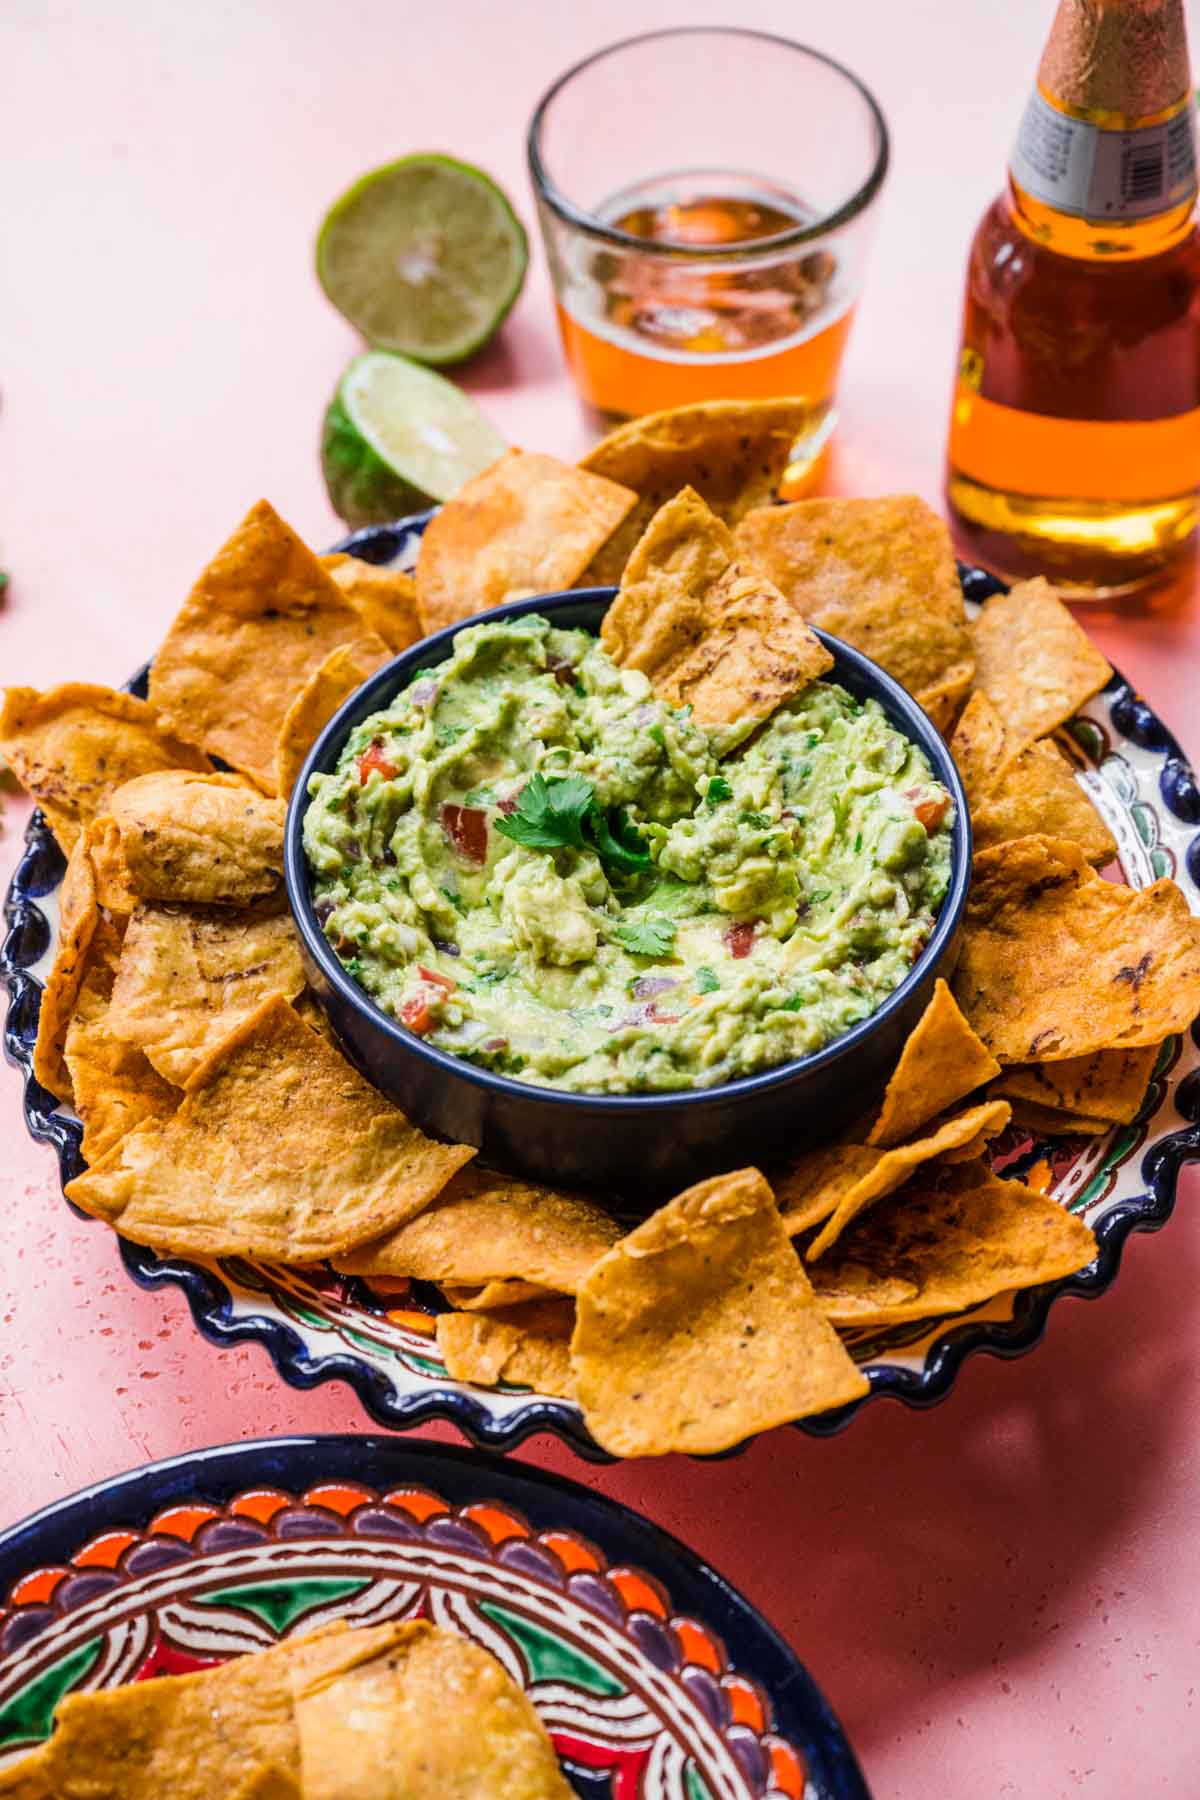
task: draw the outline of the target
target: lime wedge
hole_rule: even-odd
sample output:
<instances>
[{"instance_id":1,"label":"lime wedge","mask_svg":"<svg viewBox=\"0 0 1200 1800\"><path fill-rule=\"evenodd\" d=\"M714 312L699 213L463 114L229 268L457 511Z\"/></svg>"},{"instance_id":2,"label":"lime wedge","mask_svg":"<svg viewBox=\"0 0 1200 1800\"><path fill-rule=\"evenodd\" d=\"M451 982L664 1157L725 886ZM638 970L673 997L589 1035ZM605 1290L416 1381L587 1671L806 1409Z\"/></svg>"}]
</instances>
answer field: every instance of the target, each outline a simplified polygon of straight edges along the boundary
<instances>
[{"instance_id":1,"label":"lime wedge","mask_svg":"<svg viewBox=\"0 0 1200 1800\"><path fill-rule=\"evenodd\" d=\"M479 349L495 332L520 292L527 266L527 236L501 189L482 171L443 155L422 153L366 174L333 205L321 225L316 248L317 274L328 297L370 343L439 367L461 361Z\"/></svg>"},{"instance_id":2,"label":"lime wedge","mask_svg":"<svg viewBox=\"0 0 1200 1800\"><path fill-rule=\"evenodd\" d=\"M384 522L453 496L465 482L486 468L504 452L506 443L469 396L435 372L386 351L369 351L354 360L344 374L326 412L322 435L322 465L329 496L336 512L351 526Z\"/></svg>"}]
</instances>

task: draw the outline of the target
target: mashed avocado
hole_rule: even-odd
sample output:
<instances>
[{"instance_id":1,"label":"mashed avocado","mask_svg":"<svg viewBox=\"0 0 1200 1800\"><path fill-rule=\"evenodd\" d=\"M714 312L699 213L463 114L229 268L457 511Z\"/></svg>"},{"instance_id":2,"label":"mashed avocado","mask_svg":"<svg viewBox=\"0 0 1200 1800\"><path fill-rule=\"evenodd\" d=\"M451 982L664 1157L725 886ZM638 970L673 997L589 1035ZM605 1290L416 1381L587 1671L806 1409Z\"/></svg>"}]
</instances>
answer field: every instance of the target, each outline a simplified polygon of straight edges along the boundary
<instances>
[{"instance_id":1,"label":"mashed avocado","mask_svg":"<svg viewBox=\"0 0 1200 1800\"><path fill-rule=\"evenodd\" d=\"M648 1092L714 1085L814 1051L873 1012L904 977L925 943L949 882L951 803L920 750L891 726L875 701L859 703L833 682L818 681L784 707L734 756L689 714L656 700L644 675L618 668L593 636L532 617L462 629L450 656L352 733L334 774L314 776L303 834L319 920L341 961L378 1004L437 1047L530 1083L574 1091Z\"/></svg>"}]
</instances>

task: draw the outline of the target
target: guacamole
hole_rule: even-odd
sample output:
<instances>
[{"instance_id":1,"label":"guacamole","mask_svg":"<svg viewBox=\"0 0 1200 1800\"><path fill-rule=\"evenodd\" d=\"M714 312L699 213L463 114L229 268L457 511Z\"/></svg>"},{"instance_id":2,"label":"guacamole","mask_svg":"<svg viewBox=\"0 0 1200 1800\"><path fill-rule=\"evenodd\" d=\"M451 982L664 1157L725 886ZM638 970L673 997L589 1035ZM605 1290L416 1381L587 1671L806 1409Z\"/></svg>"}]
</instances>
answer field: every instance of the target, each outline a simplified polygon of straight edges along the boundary
<instances>
[{"instance_id":1,"label":"guacamole","mask_svg":"<svg viewBox=\"0 0 1200 1800\"><path fill-rule=\"evenodd\" d=\"M382 1007L438 1048L524 1082L577 1092L659 1092L717 1084L814 1051L872 1013L903 978L925 944L950 880L952 803L919 748L892 727L875 701L858 702L834 682L818 681L777 711L747 745L729 755L720 735L655 697L644 674L617 668L594 636L534 616L462 629L452 655L352 732L334 774L313 776L303 833L318 920L345 968Z\"/></svg>"}]
</instances>

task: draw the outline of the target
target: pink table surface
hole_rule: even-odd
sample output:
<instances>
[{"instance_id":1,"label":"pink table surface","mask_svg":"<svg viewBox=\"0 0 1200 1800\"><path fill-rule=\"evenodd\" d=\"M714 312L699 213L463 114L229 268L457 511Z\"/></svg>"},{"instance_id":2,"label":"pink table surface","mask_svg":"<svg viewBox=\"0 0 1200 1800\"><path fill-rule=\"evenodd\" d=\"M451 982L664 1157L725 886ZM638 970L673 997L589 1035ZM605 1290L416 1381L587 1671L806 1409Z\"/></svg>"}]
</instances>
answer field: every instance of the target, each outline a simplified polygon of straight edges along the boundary
<instances>
[{"instance_id":1,"label":"pink table surface","mask_svg":"<svg viewBox=\"0 0 1200 1800\"><path fill-rule=\"evenodd\" d=\"M321 409L356 339L322 298L310 269L312 233L325 205L361 170L415 147L448 148L493 170L532 226L521 133L535 97L556 72L593 47L642 27L721 18L807 36L860 71L878 91L894 128L894 164L845 378L844 423L830 480L842 492L917 491L936 503L965 248L976 217L996 186L1052 8L1047 0L847 0L821 10L756 0L738 5L452 0L418 8L375 0L231 0L152 8L126 0L8 0L0 18L0 385L0 561L14 576L0 620L0 680L44 684L69 676L119 682L150 652L202 562L261 493L317 545L338 534L313 454ZM878 1404L830 1443L779 1430L733 1461L590 1469L544 1439L520 1453L646 1511L726 1572L797 1646L841 1713L878 1796L1196 1794L1200 1717L1194 1705L1200 1577L1200 1247L1192 1215L1200 1187L1192 1170L1171 1227L1130 1244L1119 1283L1099 1305L1062 1304L1039 1351L1012 1365L976 1358L948 1401L926 1416ZM292 1392L257 1347L219 1353L196 1335L178 1294L142 1294L124 1277L112 1235L67 1213L50 1153L26 1139L15 1072L0 1071L0 1526L99 1477L189 1448L261 1434L362 1429L368 1422L344 1387ZM511 440L571 456L588 441L560 361L540 258L503 338L465 378ZM1096 637L1199 752L1197 592L1189 581L1152 609L1094 617ZM27 810L9 801L0 877L7 882Z\"/></svg>"}]
</instances>

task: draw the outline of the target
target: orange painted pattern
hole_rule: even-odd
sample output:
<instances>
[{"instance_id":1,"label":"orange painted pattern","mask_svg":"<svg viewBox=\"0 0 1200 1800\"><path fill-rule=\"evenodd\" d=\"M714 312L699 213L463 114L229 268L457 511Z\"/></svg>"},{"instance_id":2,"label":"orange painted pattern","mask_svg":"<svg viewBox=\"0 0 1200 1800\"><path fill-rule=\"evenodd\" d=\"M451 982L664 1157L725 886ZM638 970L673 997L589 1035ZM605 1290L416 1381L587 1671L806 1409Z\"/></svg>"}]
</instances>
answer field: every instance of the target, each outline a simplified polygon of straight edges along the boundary
<instances>
[{"instance_id":1,"label":"orange painted pattern","mask_svg":"<svg viewBox=\"0 0 1200 1800\"><path fill-rule=\"evenodd\" d=\"M124 1552L139 1541L140 1534L127 1531L112 1531L93 1539L71 1558L75 1568L98 1567L108 1569L115 1568Z\"/></svg>"},{"instance_id":2,"label":"orange painted pattern","mask_svg":"<svg viewBox=\"0 0 1200 1800\"><path fill-rule=\"evenodd\" d=\"M336 1513L340 1516L346 1516L358 1508L374 1499L372 1491L364 1487L340 1484L324 1484L307 1491L303 1498L304 1504L323 1507Z\"/></svg>"},{"instance_id":3,"label":"orange painted pattern","mask_svg":"<svg viewBox=\"0 0 1200 1800\"><path fill-rule=\"evenodd\" d=\"M424 1489L413 1487L394 1489L383 1497L386 1504L394 1505L401 1508L422 1523L436 1514L445 1514L448 1510L444 1500Z\"/></svg>"},{"instance_id":4,"label":"orange painted pattern","mask_svg":"<svg viewBox=\"0 0 1200 1800\"><path fill-rule=\"evenodd\" d=\"M202 1526L223 1516L218 1509L209 1506L197 1505L171 1508L158 1515L150 1524L149 1533L175 1536L190 1544Z\"/></svg>"},{"instance_id":5,"label":"orange painted pattern","mask_svg":"<svg viewBox=\"0 0 1200 1800\"><path fill-rule=\"evenodd\" d=\"M733 1720L759 1733L763 1731L769 1720L763 1698L756 1684L744 1677L737 1675L727 1675L723 1680L722 1684L727 1696Z\"/></svg>"},{"instance_id":6,"label":"orange painted pattern","mask_svg":"<svg viewBox=\"0 0 1200 1800\"><path fill-rule=\"evenodd\" d=\"M251 1518L264 1525L268 1525L278 1512L292 1504L292 1497L279 1490L263 1488L249 1490L237 1496L228 1509L232 1516Z\"/></svg>"},{"instance_id":7,"label":"orange painted pattern","mask_svg":"<svg viewBox=\"0 0 1200 1800\"><path fill-rule=\"evenodd\" d=\"M10 1603L13 1607L33 1604L47 1604L62 1581L69 1572L62 1567L45 1567L29 1573L14 1586L9 1597Z\"/></svg>"},{"instance_id":8,"label":"orange painted pattern","mask_svg":"<svg viewBox=\"0 0 1200 1800\"><path fill-rule=\"evenodd\" d=\"M649 1577L627 1567L619 1567L608 1572L610 1581L620 1594L628 1609L646 1611L664 1620L668 1617L669 1609L661 1587Z\"/></svg>"},{"instance_id":9,"label":"orange painted pattern","mask_svg":"<svg viewBox=\"0 0 1200 1800\"><path fill-rule=\"evenodd\" d=\"M502 1508L484 1503L476 1503L463 1508L460 1516L483 1530L493 1544L498 1544L512 1538L526 1538L530 1536L529 1526L515 1515Z\"/></svg>"},{"instance_id":10,"label":"orange painted pattern","mask_svg":"<svg viewBox=\"0 0 1200 1800\"><path fill-rule=\"evenodd\" d=\"M770 1759L772 1785L791 1800L802 1800L806 1785L806 1777L803 1765L793 1748L778 1738L771 1737L763 1740Z\"/></svg>"},{"instance_id":11,"label":"orange painted pattern","mask_svg":"<svg viewBox=\"0 0 1200 1800\"><path fill-rule=\"evenodd\" d=\"M569 1533L557 1531L549 1531L540 1535L540 1543L555 1555L568 1573L584 1570L599 1571L604 1568L604 1560L598 1551L581 1539Z\"/></svg>"},{"instance_id":12,"label":"orange painted pattern","mask_svg":"<svg viewBox=\"0 0 1200 1800\"><path fill-rule=\"evenodd\" d=\"M715 1674L720 1674L724 1667L724 1656L708 1629L695 1620L684 1617L678 1617L672 1620L673 1627L679 1639L686 1662L705 1668Z\"/></svg>"}]
</instances>

